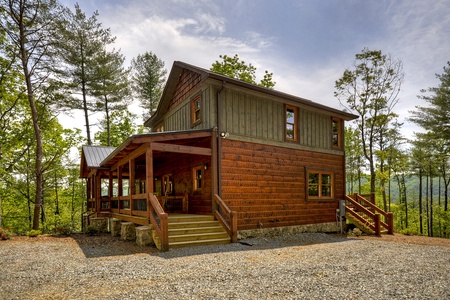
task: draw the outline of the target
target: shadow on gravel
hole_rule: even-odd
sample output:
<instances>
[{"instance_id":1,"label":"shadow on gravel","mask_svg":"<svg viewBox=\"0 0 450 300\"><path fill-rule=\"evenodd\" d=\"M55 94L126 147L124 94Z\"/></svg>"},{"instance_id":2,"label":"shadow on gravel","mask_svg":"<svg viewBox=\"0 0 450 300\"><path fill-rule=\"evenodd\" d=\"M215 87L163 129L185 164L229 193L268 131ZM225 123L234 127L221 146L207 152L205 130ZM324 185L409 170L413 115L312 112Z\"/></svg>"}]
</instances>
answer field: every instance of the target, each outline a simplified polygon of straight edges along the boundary
<instances>
[{"instance_id":1,"label":"shadow on gravel","mask_svg":"<svg viewBox=\"0 0 450 300\"><path fill-rule=\"evenodd\" d=\"M333 243L348 242L354 240L361 240L361 239L349 237L345 235L336 234L314 233L299 233L272 237L260 238L252 238L241 240L237 243L218 245L214 245L191 247L170 249L168 252L160 252L159 257L167 259L199 255L243 251L259 251L279 249L290 247L306 247L314 245L323 245Z\"/></svg>"},{"instance_id":2,"label":"shadow on gravel","mask_svg":"<svg viewBox=\"0 0 450 300\"><path fill-rule=\"evenodd\" d=\"M242 251L260 251L278 249L289 247L305 247L313 245L343 242L347 242L351 240L359 240L359 239L337 234L311 233L304 233L261 238L252 238L241 240L237 243L189 247L171 249L167 252L161 252L154 247L149 246L145 247L139 246L131 241L124 241L117 237L113 237L107 234L91 236L82 233L70 235L76 241L86 258L96 258L118 256L141 254L146 254L167 259L191 256L209 254Z\"/></svg>"},{"instance_id":3,"label":"shadow on gravel","mask_svg":"<svg viewBox=\"0 0 450 300\"><path fill-rule=\"evenodd\" d=\"M87 258L95 258L117 256L140 254L158 255L159 251L154 247L143 247L138 245L131 241L124 241L117 237L113 237L107 234L96 235L92 236L80 233L78 234L72 234L71 237L75 240L82 251Z\"/></svg>"}]
</instances>

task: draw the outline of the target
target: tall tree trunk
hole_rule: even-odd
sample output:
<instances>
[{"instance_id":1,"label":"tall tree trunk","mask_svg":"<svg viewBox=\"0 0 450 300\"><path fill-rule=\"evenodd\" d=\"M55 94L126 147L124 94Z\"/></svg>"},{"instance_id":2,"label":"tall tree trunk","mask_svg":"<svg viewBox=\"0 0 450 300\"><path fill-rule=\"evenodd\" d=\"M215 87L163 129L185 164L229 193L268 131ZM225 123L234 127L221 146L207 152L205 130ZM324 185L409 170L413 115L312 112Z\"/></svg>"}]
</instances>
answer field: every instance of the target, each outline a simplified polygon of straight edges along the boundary
<instances>
[{"instance_id":1,"label":"tall tree trunk","mask_svg":"<svg viewBox=\"0 0 450 300\"><path fill-rule=\"evenodd\" d=\"M422 186L422 170L420 167L419 172L419 216L420 230L420 234L423 235L423 215L422 206L423 208L422 191L423 187Z\"/></svg>"},{"instance_id":2,"label":"tall tree trunk","mask_svg":"<svg viewBox=\"0 0 450 300\"><path fill-rule=\"evenodd\" d=\"M405 205L405 223L407 229L408 227L408 206L406 189L405 174L403 173L401 178L402 196L402 200Z\"/></svg>"},{"instance_id":3,"label":"tall tree trunk","mask_svg":"<svg viewBox=\"0 0 450 300\"><path fill-rule=\"evenodd\" d=\"M429 174L427 174L426 179L426 199L425 203L427 224L427 236L429 236L429 229L430 231L429 224Z\"/></svg>"},{"instance_id":4,"label":"tall tree trunk","mask_svg":"<svg viewBox=\"0 0 450 300\"><path fill-rule=\"evenodd\" d=\"M108 99L106 95L104 96L105 104L105 112L106 116L107 132L107 146L111 146L111 141L110 124L110 117L109 112Z\"/></svg>"},{"instance_id":5,"label":"tall tree trunk","mask_svg":"<svg viewBox=\"0 0 450 300\"><path fill-rule=\"evenodd\" d=\"M85 119L86 132L87 136L87 141L88 145L92 145L91 135L90 134L89 113L89 109L87 103L87 91L86 84L87 86L86 80L86 76L85 63L84 58L81 64L81 70L82 76L81 74L82 79L81 80L82 88L83 108ZM80 46L81 57L83 58L85 57L83 45Z\"/></svg>"},{"instance_id":6,"label":"tall tree trunk","mask_svg":"<svg viewBox=\"0 0 450 300\"><path fill-rule=\"evenodd\" d=\"M42 139L41 132L38 119L38 114L31 81L31 76L27 65L29 57L25 45L26 37L24 33L23 22L20 25L20 38L21 58L22 66L26 83L27 92L27 96L32 116L32 119L36 144L35 161L35 169L36 183L35 200L33 220L33 229L38 231L39 227L39 222L41 203L41 199L43 188L43 181L42 160L43 156Z\"/></svg>"},{"instance_id":7,"label":"tall tree trunk","mask_svg":"<svg viewBox=\"0 0 450 300\"><path fill-rule=\"evenodd\" d=\"M430 177L430 210L429 229L429 236L433 237L433 176L431 167L431 163L429 167Z\"/></svg>"}]
</instances>

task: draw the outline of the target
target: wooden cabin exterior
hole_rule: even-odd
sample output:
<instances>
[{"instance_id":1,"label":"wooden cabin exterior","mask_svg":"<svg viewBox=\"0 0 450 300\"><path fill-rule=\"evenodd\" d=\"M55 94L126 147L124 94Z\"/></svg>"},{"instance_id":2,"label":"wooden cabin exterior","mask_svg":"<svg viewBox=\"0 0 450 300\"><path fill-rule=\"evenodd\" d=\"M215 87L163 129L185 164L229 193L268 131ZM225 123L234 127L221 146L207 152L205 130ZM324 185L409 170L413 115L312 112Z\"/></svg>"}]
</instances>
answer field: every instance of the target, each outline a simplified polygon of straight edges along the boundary
<instances>
[{"instance_id":1,"label":"wooden cabin exterior","mask_svg":"<svg viewBox=\"0 0 450 300\"><path fill-rule=\"evenodd\" d=\"M155 114L144 123L152 133L132 136L116 149L107 151L100 151L103 159L92 160L88 157L95 147L84 147L82 155L81 176L88 181L88 208L93 215L103 215L141 224L153 224L160 228L166 212L213 215L223 223L235 241L237 231L276 227L335 223L339 200L345 199L345 177L344 122L355 119L354 115L298 97L233 79L204 69L180 62L174 62L161 101Z\"/></svg>"}]
</instances>

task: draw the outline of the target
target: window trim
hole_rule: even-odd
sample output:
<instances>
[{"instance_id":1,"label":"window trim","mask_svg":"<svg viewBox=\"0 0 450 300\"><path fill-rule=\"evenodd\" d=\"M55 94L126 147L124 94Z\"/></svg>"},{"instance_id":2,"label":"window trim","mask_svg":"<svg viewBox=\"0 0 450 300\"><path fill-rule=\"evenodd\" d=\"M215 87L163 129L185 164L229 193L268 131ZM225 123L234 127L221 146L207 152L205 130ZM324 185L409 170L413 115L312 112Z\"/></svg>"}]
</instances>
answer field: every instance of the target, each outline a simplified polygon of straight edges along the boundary
<instances>
[{"instance_id":1,"label":"window trim","mask_svg":"<svg viewBox=\"0 0 450 300\"><path fill-rule=\"evenodd\" d=\"M306 170L306 196L307 200L316 201L334 201L335 199L335 173L331 171L319 170L316 169ZM309 180L310 174L319 174L319 183L317 184L318 188L318 196L310 196L309 191L310 185ZM322 184L322 175L325 174L331 175L331 183L328 185ZM322 196L322 190L323 186L329 186L331 189L331 195L329 196Z\"/></svg>"},{"instance_id":2,"label":"window trim","mask_svg":"<svg viewBox=\"0 0 450 300\"><path fill-rule=\"evenodd\" d=\"M292 142L298 142L299 140L299 129L298 122L299 108L291 105L285 104L284 107L284 135L285 141ZM288 122L287 114L288 110L292 110L294 115L293 118L294 123L292 123ZM288 125L292 125L294 130L293 134L293 138L288 137L288 128L287 130Z\"/></svg>"},{"instance_id":3,"label":"window trim","mask_svg":"<svg viewBox=\"0 0 450 300\"><path fill-rule=\"evenodd\" d=\"M342 139L343 135L342 133L343 129L342 123L342 119L336 117L332 117L331 124L331 143L333 148L338 149L342 149L342 145L343 143ZM334 124L336 123L338 127L336 132L335 130L334 132ZM335 139L334 140L335 134L337 137L337 144L334 143Z\"/></svg>"},{"instance_id":4,"label":"window trim","mask_svg":"<svg viewBox=\"0 0 450 300\"><path fill-rule=\"evenodd\" d=\"M202 99L201 94L199 94L194 97L193 98L190 103L191 113L191 127L193 127L201 123L202 121ZM199 107L197 109L196 106L197 101L199 103ZM198 120L197 117L197 115L198 116ZM198 111L198 115L197 114Z\"/></svg>"},{"instance_id":5,"label":"window trim","mask_svg":"<svg viewBox=\"0 0 450 300\"><path fill-rule=\"evenodd\" d=\"M204 175L203 166L201 165L196 167L195 166L192 170L193 180L193 191L198 191L203 189L204 185ZM200 178L197 177L197 171L200 171ZM199 182L200 179L200 184Z\"/></svg>"}]
</instances>

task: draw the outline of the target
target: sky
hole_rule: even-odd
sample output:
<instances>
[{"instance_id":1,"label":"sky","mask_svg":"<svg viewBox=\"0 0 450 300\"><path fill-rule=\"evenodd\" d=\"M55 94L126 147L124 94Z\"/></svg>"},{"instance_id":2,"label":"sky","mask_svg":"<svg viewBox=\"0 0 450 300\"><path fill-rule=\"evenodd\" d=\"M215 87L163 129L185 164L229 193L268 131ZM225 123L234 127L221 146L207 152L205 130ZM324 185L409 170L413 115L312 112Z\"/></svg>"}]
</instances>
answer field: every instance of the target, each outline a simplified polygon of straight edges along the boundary
<instances>
[{"instance_id":1,"label":"sky","mask_svg":"<svg viewBox=\"0 0 450 300\"><path fill-rule=\"evenodd\" d=\"M174 61L180 61L207 69L223 54L230 56L238 54L241 59L257 68L257 81L261 80L265 70L272 72L276 90L311 100L334 108L343 109L338 100L334 97L335 83L343 74L345 69L351 69L356 55L364 49L378 50L402 61L405 78L395 111L404 123L402 133L407 138L414 138L413 133L421 130L406 119L417 105L426 106L425 102L417 97L422 89L438 86L439 82L434 75L443 73L443 68L450 59L450 0L280 0L77 0L61 0L62 4L72 9L77 2L88 17L98 10L98 20L117 38L113 47L125 55L128 65L135 56L151 51L161 59L169 73ZM64 127L82 127L80 120L65 118Z\"/></svg>"}]
</instances>

